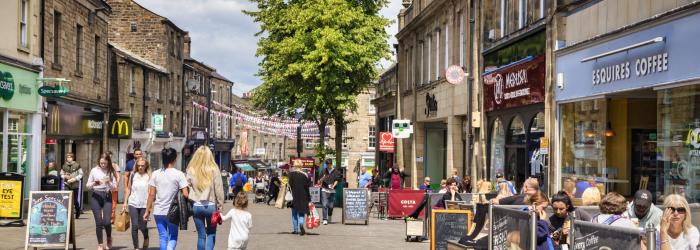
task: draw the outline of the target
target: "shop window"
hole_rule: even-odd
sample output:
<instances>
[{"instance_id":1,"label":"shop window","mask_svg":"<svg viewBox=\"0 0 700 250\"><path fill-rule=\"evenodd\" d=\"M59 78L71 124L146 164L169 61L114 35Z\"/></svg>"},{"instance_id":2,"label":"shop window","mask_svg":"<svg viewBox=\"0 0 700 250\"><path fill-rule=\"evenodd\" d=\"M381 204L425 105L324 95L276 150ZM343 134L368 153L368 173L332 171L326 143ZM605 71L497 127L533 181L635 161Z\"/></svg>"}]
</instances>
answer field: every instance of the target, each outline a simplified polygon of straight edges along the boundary
<instances>
[{"instance_id":1,"label":"shop window","mask_svg":"<svg viewBox=\"0 0 700 250\"><path fill-rule=\"evenodd\" d=\"M497 118L493 123L492 128L490 142L491 140L491 147L490 151L491 157L490 161L491 167L491 179L495 180L496 173L504 173L505 157L505 132L501 120Z\"/></svg>"},{"instance_id":2,"label":"shop window","mask_svg":"<svg viewBox=\"0 0 700 250\"><path fill-rule=\"evenodd\" d=\"M526 133L525 126L522 120L519 116L517 116L513 118L509 127L508 134L508 139L507 143L510 144L525 144L526 137Z\"/></svg>"},{"instance_id":3,"label":"shop window","mask_svg":"<svg viewBox=\"0 0 700 250\"><path fill-rule=\"evenodd\" d=\"M574 178L577 180L584 180L589 176L602 176L606 165L606 140L604 135L607 103L604 99L596 99L564 104L560 105L561 115L561 154L562 178L564 178L561 183L564 183L566 178Z\"/></svg>"},{"instance_id":4,"label":"shop window","mask_svg":"<svg viewBox=\"0 0 700 250\"><path fill-rule=\"evenodd\" d=\"M657 133L657 159L664 174L663 195L676 193L684 196L691 203L700 201L700 84L657 91L657 125L659 129Z\"/></svg>"}]
</instances>

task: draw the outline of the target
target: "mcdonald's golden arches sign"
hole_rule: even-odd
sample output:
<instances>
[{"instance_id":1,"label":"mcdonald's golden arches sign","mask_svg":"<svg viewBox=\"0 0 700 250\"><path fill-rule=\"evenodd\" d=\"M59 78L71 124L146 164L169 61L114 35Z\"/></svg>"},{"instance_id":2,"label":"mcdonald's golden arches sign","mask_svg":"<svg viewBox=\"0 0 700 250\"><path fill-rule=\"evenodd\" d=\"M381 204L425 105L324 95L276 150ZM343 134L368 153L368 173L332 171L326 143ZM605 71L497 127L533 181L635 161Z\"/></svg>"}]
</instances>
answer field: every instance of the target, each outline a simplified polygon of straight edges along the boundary
<instances>
[{"instance_id":1,"label":"mcdonald's golden arches sign","mask_svg":"<svg viewBox=\"0 0 700 250\"><path fill-rule=\"evenodd\" d=\"M125 116L116 115L110 117L110 124L108 128L108 137L114 139L131 139L133 131L133 129L131 117Z\"/></svg>"}]
</instances>

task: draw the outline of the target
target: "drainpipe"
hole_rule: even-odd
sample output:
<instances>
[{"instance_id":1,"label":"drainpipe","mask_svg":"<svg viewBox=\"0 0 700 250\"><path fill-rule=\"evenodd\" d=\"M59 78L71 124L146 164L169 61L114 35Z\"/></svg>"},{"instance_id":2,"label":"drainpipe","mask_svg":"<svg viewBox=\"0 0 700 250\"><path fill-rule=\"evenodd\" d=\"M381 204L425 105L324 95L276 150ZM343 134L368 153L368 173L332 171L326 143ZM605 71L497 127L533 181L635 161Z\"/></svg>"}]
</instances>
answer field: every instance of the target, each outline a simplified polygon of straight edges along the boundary
<instances>
[{"instance_id":1,"label":"drainpipe","mask_svg":"<svg viewBox=\"0 0 700 250\"><path fill-rule=\"evenodd\" d=\"M469 3L469 33L470 37L469 40L469 51L468 74L467 83L468 93L467 108L468 116L466 136L467 144L466 142L467 166L470 168L472 181L471 180L472 191L476 191L477 175L477 169L474 165L473 158L473 138L472 115L473 113L472 106L474 76L474 57L479 55L474 52L475 37L479 37L474 34L476 21L475 14L476 5L481 5L475 2L479 0L471 0Z\"/></svg>"}]
</instances>

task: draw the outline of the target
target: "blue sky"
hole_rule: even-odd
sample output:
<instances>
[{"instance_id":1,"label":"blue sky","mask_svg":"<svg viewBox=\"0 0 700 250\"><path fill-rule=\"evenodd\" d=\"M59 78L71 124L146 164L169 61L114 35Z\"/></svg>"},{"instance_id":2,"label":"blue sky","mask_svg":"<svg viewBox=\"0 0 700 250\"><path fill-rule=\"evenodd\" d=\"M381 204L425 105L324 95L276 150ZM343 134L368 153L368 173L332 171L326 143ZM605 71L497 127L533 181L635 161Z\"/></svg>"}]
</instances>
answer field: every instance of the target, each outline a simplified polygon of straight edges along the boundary
<instances>
[{"instance_id":1,"label":"blue sky","mask_svg":"<svg viewBox=\"0 0 700 250\"><path fill-rule=\"evenodd\" d=\"M239 95L259 85L261 81L256 75L259 60L255 56L256 44L258 39L253 35L260 30L258 24L254 23L251 18L243 14L241 10L255 10L255 5L246 0L135 0L136 2L157 13L170 19L181 28L187 30L192 38L192 57L216 68L220 74L235 82L234 92ZM380 14L394 21L401 7L401 0L390 0L390 4ZM394 36L397 32L397 25L395 21L387 30L390 35L389 44L397 43ZM386 67L390 62L381 62Z\"/></svg>"}]
</instances>

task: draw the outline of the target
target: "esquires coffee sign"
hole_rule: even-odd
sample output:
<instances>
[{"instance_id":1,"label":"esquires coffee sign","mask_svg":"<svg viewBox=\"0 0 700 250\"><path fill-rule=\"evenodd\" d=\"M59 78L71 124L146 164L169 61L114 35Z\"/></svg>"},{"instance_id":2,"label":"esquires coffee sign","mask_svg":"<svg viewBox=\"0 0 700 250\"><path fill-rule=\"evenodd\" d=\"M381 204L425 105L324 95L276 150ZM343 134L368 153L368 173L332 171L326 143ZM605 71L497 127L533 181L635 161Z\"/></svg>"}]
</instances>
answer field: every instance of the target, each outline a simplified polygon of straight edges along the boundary
<instances>
[{"instance_id":1,"label":"esquires coffee sign","mask_svg":"<svg viewBox=\"0 0 700 250\"><path fill-rule=\"evenodd\" d=\"M540 55L531 60L527 61L502 69L497 70L483 75L484 83L484 105L485 111L493 111L508 108L516 107L543 102L545 93L544 89L545 67L545 57Z\"/></svg>"},{"instance_id":2,"label":"esquires coffee sign","mask_svg":"<svg viewBox=\"0 0 700 250\"><path fill-rule=\"evenodd\" d=\"M47 135L52 136L94 138L101 138L103 134L104 119L102 113L87 111L82 107L63 103L53 104L48 107L47 130Z\"/></svg>"}]
</instances>

